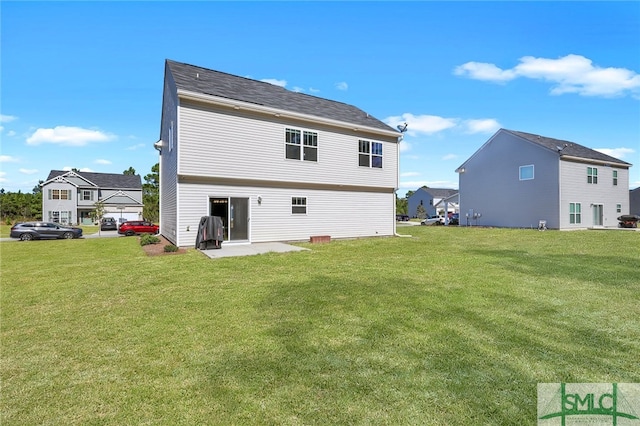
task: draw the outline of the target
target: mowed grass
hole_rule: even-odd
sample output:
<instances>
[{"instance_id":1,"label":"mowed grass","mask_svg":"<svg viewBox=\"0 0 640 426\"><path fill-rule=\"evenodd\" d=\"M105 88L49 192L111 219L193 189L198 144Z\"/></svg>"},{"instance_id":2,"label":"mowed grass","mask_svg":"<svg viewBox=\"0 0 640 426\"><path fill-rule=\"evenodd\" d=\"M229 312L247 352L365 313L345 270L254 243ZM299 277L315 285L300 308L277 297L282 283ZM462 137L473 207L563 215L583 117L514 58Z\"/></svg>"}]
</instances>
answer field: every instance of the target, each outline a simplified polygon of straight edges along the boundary
<instances>
[{"instance_id":1,"label":"mowed grass","mask_svg":"<svg viewBox=\"0 0 640 426\"><path fill-rule=\"evenodd\" d=\"M546 232L455 227L402 227L398 232L412 234L411 238L378 238L338 241L317 245L301 244L312 251L211 260L194 249L183 255L146 257L135 238L117 238L1 243L2 291L1 424L6 425L45 424L281 425L386 424L417 425L536 424L536 385L541 382L640 382L640 233L620 231Z\"/></svg>"}]
</instances>

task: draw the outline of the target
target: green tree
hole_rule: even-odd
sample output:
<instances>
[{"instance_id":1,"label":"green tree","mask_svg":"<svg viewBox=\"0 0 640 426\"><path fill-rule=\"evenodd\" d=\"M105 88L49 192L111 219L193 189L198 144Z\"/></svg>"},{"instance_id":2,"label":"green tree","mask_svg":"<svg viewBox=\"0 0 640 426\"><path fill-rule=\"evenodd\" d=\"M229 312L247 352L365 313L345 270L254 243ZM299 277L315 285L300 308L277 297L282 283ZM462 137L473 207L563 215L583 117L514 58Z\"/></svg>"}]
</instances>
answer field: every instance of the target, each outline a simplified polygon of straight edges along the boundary
<instances>
[{"instance_id":1,"label":"green tree","mask_svg":"<svg viewBox=\"0 0 640 426\"><path fill-rule=\"evenodd\" d=\"M396 193L396 213L399 214L408 214L408 203L407 198L399 198Z\"/></svg>"},{"instance_id":2,"label":"green tree","mask_svg":"<svg viewBox=\"0 0 640 426\"><path fill-rule=\"evenodd\" d=\"M124 171L123 172L124 175L136 175L136 172L134 168L132 167L128 167L130 168Z\"/></svg>"},{"instance_id":3,"label":"green tree","mask_svg":"<svg viewBox=\"0 0 640 426\"><path fill-rule=\"evenodd\" d=\"M154 222L159 222L159 164L157 162L152 168L150 173L144 176L145 183L143 185L143 215L145 219Z\"/></svg>"},{"instance_id":4,"label":"green tree","mask_svg":"<svg viewBox=\"0 0 640 426\"><path fill-rule=\"evenodd\" d=\"M417 209L417 214L418 218L423 219L427 218L426 217L426 211L423 205L418 205L416 211Z\"/></svg>"}]
</instances>

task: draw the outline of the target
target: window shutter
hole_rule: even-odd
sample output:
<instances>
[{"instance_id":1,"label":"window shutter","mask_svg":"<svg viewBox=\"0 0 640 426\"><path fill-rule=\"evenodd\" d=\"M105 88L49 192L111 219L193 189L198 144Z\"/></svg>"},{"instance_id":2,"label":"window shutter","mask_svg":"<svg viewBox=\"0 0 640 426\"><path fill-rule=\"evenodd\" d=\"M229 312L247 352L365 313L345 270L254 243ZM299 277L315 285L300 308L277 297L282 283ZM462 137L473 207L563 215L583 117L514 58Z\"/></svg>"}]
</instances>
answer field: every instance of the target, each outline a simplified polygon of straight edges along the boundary
<instances>
[{"instance_id":1,"label":"window shutter","mask_svg":"<svg viewBox=\"0 0 640 426\"><path fill-rule=\"evenodd\" d=\"M48 199L51 200L52 198L52 190L50 189L48 189Z\"/></svg>"}]
</instances>

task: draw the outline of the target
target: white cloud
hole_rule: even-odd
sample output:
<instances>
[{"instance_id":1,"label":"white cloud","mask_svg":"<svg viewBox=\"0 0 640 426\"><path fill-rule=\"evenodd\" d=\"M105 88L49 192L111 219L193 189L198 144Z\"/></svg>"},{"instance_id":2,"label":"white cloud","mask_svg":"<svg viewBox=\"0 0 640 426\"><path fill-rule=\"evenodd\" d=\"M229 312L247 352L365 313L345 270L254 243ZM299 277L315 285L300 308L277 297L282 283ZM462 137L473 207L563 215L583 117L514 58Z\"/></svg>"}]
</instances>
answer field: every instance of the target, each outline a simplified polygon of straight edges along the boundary
<instances>
[{"instance_id":1,"label":"white cloud","mask_svg":"<svg viewBox=\"0 0 640 426\"><path fill-rule=\"evenodd\" d=\"M38 170L36 169L28 169L20 168L19 171L20 172L24 174L30 175L38 173Z\"/></svg>"},{"instance_id":2,"label":"white cloud","mask_svg":"<svg viewBox=\"0 0 640 426\"><path fill-rule=\"evenodd\" d=\"M335 84L335 87L339 90L345 91L348 90L348 84L345 82L339 82Z\"/></svg>"},{"instance_id":3,"label":"white cloud","mask_svg":"<svg viewBox=\"0 0 640 426\"><path fill-rule=\"evenodd\" d=\"M401 140L399 144L399 152L401 153L405 153L410 151L412 147L410 143L405 140Z\"/></svg>"},{"instance_id":4,"label":"white cloud","mask_svg":"<svg viewBox=\"0 0 640 426\"><path fill-rule=\"evenodd\" d=\"M16 135L16 132L12 130L8 132L7 131L7 136L10 137L12 137Z\"/></svg>"},{"instance_id":5,"label":"white cloud","mask_svg":"<svg viewBox=\"0 0 640 426\"><path fill-rule=\"evenodd\" d=\"M583 96L601 96L606 97L623 96L630 93L636 96L640 95L640 75L633 71L623 68L603 68L593 64L591 60L580 55L570 54L557 59L539 58L528 56L520 58L520 63L510 70L503 70L493 64L488 63L470 62L456 67L453 71L455 75L465 76L474 79L501 83L521 77L545 81L553 83L550 94L555 95L570 93L576 93Z\"/></svg>"},{"instance_id":6,"label":"white cloud","mask_svg":"<svg viewBox=\"0 0 640 426\"><path fill-rule=\"evenodd\" d=\"M459 157L455 154L448 154L442 157L443 162L444 161L453 160L458 158Z\"/></svg>"},{"instance_id":7,"label":"white cloud","mask_svg":"<svg viewBox=\"0 0 640 426\"><path fill-rule=\"evenodd\" d=\"M0 170L0 182L7 182L7 179L3 177L6 176L6 172L1 172Z\"/></svg>"},{"instance_id":8,"label":"white cloud","mask_svg":"<svg viewBox=\"0 0 640 426\"><path fill-rule=\"evenodd\" d=\"M104 142L112 140L115 136L96 130L87 129L76 127L58 126L54 128L41 128L36 130L25 142L29 145L38 145L48 143L69 146L84 146L96 142Z\"/></svg>"},{"instance_id":9,"label":"white cloud","mask_svg":"<svg viewBox=\"0 0 640 426\"><path fill-rule=\"evenodd\" d=\"M14 157L6 155L0 155L0 162L18 162L18 159Z\"/></svg>"},{"instance_id":10,"label":"white cloud","mask_svg":"<svg viewBox=\"0 0 640 426\"><path fill-rule=\"evenodd\" d=\"M320 89L317 89L310 87L309 90L310 93L319 93L320 91Z\"/></svg>"},{"instance_id":11,"label":"white cloud","mask_svg":"<svg viewBox=\"0 0 640 426\"><path fill-rule=\"evenodd\" d=\"M407 133L412 136L416 136L418 134L433 134L456 126L458 119L454 118L446 118L430 115L414 115L410 113L405 113L400 116L393 116L382 120L395 129L397 125L401 125L406 122L408 124Z\"/></svg>"},{"instance_id":12,"label":"white cloud","mask_svg":"<svg viewBox=\"0 0 640 426\"><path fill-rule=\"evenodd\" d=\"M13 116L9 115L0 114L0 122L7 123L7 122L11 122L15 120L17 120L18 117Z\"/></svg>"},{"instance_id":13,"label":"white cloud","mask_svg":"<svg viewBox=\"0 0 640 426\"><path fill-rule=\"evenodd\" d=\"M296 86L295 85L292 89L293 92L304 92L304 89L300 87Z\"/></svg>"},{"instance_id":14,"label":"white cloud","mask_svg":"<svg viewBox=\"0 0 640 426\"><path fill-rule=\"evenodd\" d=\"M462 124L465 129L465 133L471 134L482 133L486 133L491 134L495 132L500 129L501 125L497 120L493 119L468 119L470 120L465 120Z\"/></svg>"},{"instance_id":15,"label":"white cloud","mask_svg":"<svg viewBox=\"0 0 640 426\"><path fill-rule=\"evenodd\" d=\"M93 170L85 167L86 168L79 168L78 170L81 172L93 172ZM66 166L61 169L64 171L70 171L75 167L68 166Z\"/></svg>"},{"instance_id":16,"label":"white cloud","mask_svg":"<svg viewBox=\"0 0 640 426\"><path fill-rule=\"evenodd\" d=\"M147 146L143 143L138 144L134 145L133 145L126 148L124 149L129 150L135 150L140 149L145 147Z\"/></svg>"},{"instance_id":17,"label":"white cloud","mask_svg":"<svg viewBox=\"0 0 640 426\"><path fill-rule=\"evenodd\" d=\"M412 177L419 176L422 174L419 172L407 172L399 174L401 175L399 176L403 177Z\"/></svg>"},{"instance_id":18,"label":"white cloud","mask_svg":"<svg viewBox=\"0 0 640 426\"><path fill-rule=\"evenodd\" d=\"M628 148L596 148L594 150L613 157L615 158L622 159L628 155L632 154L636 151L635 150Z\"/></svg>"},{"instance_id":19,"label":"white cloud","mask_svg":"<svg viewBox=\"0 0 640 426\"><path fill-rule=\"evenodd\" d=\"M270 79L263 79L259 81L268 83L274 85L282 87L284 87L287 85L287 81L286 80Z\"/></svg>"},{"instance_id":20,"label":"white cloud","mask_svg":"<svg viewBox=\"0 0 640 426\"><path fill-rule=\"evenodd\" d=\"M97 164L108 165L112 164L112 162L108 160L104 159L98 159L94 161Z\"/></svg>"}]
</instances>

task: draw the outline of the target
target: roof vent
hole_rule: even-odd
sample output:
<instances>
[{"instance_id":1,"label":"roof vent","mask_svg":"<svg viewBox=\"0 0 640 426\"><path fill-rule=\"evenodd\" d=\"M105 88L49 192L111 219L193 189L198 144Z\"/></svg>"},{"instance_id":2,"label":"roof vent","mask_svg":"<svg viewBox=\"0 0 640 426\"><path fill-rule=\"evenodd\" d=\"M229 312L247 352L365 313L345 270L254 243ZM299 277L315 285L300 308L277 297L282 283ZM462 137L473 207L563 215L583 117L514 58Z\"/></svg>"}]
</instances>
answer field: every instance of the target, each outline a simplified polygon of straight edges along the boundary
<instances>
[{"instance_id":1,"label":"roof vent","mask_svg":"<svg viewBox=\"0 0 640 426\"><path fill-rule=\"evenodd\" d=\"M196 73L196 79L199 79L199 73Z\"/></svg>"}]
</instances>

